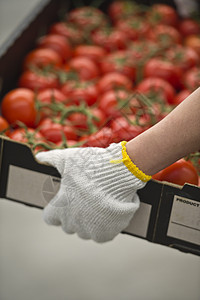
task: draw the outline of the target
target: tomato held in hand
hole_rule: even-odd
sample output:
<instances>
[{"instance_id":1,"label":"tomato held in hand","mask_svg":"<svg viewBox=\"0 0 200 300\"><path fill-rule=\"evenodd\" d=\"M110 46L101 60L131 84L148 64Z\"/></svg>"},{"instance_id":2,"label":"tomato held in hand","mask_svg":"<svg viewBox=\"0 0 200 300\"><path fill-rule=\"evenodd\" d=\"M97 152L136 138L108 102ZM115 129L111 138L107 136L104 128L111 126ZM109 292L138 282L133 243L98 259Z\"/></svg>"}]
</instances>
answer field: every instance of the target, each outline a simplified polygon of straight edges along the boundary
<instances>
[{"instance_id":1,"label":"tomato held in hand","mask_svg":"<svg viewBox=\"0 0 200 300\"><path fill-rule=\"evenodd\" d=\"M197 171L191 162L187 161L183 159L179 160L168 167L162 170L156 174L152 176L152 178L161 181L165 181L180 185L184 185L186 183L195 184L193 185L198 185L198 180L199 180Z\"/></svg>"},{"instance_id":2,"label":"tomato held in hand","mask_svg":"<svg viewBox=\"0 0 200 300\"><path fill-rule=\"evenodd\" d=\"M7 93L4 97L2 101L2 107L1 105L2 113L3 115L10 124L16 124L17 120L23 122L26 126L31 127L35 127L36 123L37 116L37 112L35 106L35 101L34 103L35 96L34 92L28 89L24 88L17 88Z\"/></svg>"}]
</instances>

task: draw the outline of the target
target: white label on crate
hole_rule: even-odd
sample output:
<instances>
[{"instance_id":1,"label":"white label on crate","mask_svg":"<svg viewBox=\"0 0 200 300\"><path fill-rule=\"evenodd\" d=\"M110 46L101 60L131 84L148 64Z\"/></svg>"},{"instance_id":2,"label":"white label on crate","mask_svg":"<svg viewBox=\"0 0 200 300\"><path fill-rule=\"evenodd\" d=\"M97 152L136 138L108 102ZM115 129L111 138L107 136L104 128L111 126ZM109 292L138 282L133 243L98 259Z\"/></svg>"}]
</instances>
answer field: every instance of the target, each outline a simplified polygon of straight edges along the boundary
<instances>
[{"instance_id":1,"label":"white label on crate","mask_svg":"<svg viewBox=\"0 0 200 300\"><path fill-rule=\"evenodd\" d=\"M186 198L175 195L174 197L172 209L168 228L167 235L175 238L190 242L195 244L200 245L200 202Z\"/></svg>"},{"instance_id":2,"label":"white label on crate","mask_svg":"<svg viewBox=\"0 0 200 300\"><path fill-rule=\"evenodd\" d=\"M141 201L139 209L136 212L128 227L124 230L124 232L139 236L144 237L144 239L147 235L148 228L151 211L152 206Z\"/></svg>"},{"instance_id":3,"label":"white label on crate","mask_svg":"<svg viewBox=\"0 0 200 300\"><path fill-rule=\"evenodd\" d=\"M44 207L53 197L57 192L59 188L60 184L60 180L58 177L54 177L49 175L34 171L19 167L11 165L9 167L9 172L7 186L6 197L26 203L41 207Z\"/></svg>"}]
</instances>

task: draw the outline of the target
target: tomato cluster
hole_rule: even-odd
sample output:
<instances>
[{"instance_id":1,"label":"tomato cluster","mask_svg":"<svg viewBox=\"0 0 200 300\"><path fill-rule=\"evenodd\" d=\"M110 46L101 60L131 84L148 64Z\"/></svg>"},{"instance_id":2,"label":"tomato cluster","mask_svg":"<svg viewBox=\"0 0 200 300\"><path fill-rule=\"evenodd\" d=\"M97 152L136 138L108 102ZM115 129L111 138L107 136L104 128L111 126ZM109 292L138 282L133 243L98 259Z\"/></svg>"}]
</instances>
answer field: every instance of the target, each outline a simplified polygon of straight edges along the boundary
<instances>
[{"instance_id":1,"label":"tomato cluster","mask_svg":"<svg viewBox=\"0 0 200 300\"><path fill-rule=\"evenodd\" d=\"M106 147L112 142L132 139L158 122L200 85L200 26L198 22L191 18L184 19L179 17L176 11L170 6L163 4L155 4L150 7L146 7L129 0L124 1L116 0L110 3L106 12L91 6L83 6L67 12L64 19L51 25L48 32L37 40L35 47L24 59L17 88L8 92L3 98L1 105L2 116L0 120L0 131L12 139L28 143L35 151L75 146L95 146Z\"/></svg>"}]
</instances>

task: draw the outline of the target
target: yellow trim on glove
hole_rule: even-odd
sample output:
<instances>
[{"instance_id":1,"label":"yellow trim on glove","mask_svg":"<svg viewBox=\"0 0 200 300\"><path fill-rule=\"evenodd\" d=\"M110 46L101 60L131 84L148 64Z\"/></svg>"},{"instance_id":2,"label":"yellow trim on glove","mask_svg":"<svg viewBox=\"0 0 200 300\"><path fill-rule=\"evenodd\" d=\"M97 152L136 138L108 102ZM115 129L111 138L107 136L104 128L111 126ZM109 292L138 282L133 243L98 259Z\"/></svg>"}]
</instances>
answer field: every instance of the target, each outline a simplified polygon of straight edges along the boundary
<instances>
[{"instance_id":1,"label":"yellow trim on glove","mask_svg":"<svg viewBox=\"0 0 200 300\"><path fill-rule=\"evenodd\" d=\"M126 146L127 141L123 141L121 142L122 150L122 159L116 160L111 160L110 163L119 163L123 162L126 167L127 167L129 171L139 179L144 182L145 182L149 181L152 177L148 175L147 175L140 170L131 160L128 154L127 155Z\"/></svg>"}]
</instances>

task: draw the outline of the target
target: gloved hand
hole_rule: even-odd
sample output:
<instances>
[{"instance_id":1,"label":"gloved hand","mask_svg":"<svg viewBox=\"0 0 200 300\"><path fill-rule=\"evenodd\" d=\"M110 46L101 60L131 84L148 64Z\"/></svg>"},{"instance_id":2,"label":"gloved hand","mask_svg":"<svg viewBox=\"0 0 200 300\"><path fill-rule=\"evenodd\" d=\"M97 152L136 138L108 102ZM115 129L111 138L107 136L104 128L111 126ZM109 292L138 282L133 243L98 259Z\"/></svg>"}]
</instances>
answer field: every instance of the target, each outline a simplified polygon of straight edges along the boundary
<instances>
[{"instance_id":1,"label":"gloved hand","mask_svg":"<svg viewBox=\"0 0 200 300\"><path fill-rule=\"evenodd\" d=\"M137 194L137 190L143 188L150 177L141 172L131 161L126 151L126 141L118 144L113 143L107 148L87 147L89 148L72 148L61 150L54 150L46 152L38 153L36 157L39 161L48 163L57 168L61 176L61 185L59 191L45 208L43 216L47 224L54 225L61 225L64 231L68 233L77 233L82 239L91 239L98 242L103 242L111 240L123 230L127 227L134 214L139 207L139 198Z\"/></svg>"}]
</instances>

